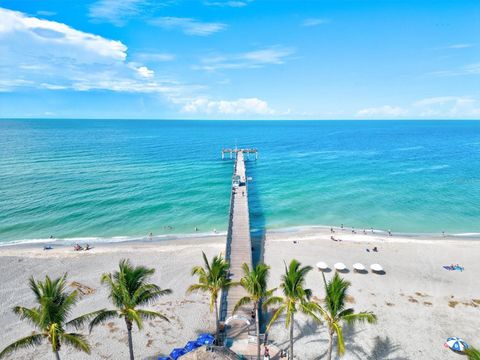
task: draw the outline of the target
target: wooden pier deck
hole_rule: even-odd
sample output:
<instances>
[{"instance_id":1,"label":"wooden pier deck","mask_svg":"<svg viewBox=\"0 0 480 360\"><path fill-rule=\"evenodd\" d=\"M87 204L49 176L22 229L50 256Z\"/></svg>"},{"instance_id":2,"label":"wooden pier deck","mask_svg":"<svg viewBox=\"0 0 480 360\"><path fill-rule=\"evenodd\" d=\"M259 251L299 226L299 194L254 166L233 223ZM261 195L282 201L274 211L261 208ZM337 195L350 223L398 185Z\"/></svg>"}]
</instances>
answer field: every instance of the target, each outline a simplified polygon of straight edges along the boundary
<instances>
[{"instance_id":1,"label":"wooden pier deck","mask_svg":"<svg viewBox=\"0 0 480 360\"><path fill-rule=\"evenodd\" d=\"M227 234L226 257L230 264L230 270L231 280L236 282L240 280L243 275L242 264L247 263L251 268L252 264L252 246L250 234L250 225L248 199L248 188L244 155L244 151L240 150L236 153L230 208L229 225ZM239 340L248 338L248 330L255 326L251 316L252 306L246 306L240 309L233 315L233 310L235 305L246 293L242 287L236 286L228 290L222 297L222 317L226 325L226 336L231 339Z\"/></svg>"}]
</instances>

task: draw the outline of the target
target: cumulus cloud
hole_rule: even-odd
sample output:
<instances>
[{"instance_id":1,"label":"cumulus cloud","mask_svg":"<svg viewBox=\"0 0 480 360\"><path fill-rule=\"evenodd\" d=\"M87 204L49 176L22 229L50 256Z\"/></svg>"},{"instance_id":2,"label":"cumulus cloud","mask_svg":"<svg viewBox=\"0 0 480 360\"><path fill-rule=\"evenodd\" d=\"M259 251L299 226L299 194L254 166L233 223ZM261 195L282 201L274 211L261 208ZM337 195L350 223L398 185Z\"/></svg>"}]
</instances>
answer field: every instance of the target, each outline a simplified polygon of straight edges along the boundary
<instances>
[{"instance_id":1,"label":"cumulus cloud","mask_svg":"<svg viewBox=\"0 0 480 360\"><path fill-rule=\"evenodd\" d=\"M385 106L367 108L359 110L357 113L357 116L364 117L377 117L381 116L392 117L396 117L401 116L406 114L407 112L406 110L400 107L396 106L384 105Z\"/></svg>"},{"instance_id":2,"label":"cumulus cloud","mask_svg":"<svg viewBox=\"0 0 480 360\"><path fill-rule=\"evenodd\" d=\"M22 13L0 8L0 53L0 91L12 91L22 88L35 88L54 91L67 89L79 91L102 90L129 92L162 93L168 97L176 96L188 86L155 79L155 73L146 66L140 63L127 62L127 47L121 42L77 30L62 23L31 17Z\"/></svg>"},{"instance_id":3,"label":"cumulus cloud","mask_svg":"<svg viewBox=\"0 0 480 360\"><path fill-rule=\"evenodd\" d=\"M259 68L268 65L276 65L283 64L289 56L293 54L296 51L292 48L280 46L274 46L243 53L228 55L217 55L204 58L201 65L194 66L195 69L210 71L215 71L225 69Z\"/></svg>"},{"instance_id":4,"label":"cumulus cloud","mask_svg":"<svg viewBox=\"0 0 480 360\"><path fill-rule=\"evenodd\" d=\"M273 115L275 112L266 101L256 98L243 98L235 100L212 100L205 98L198 98L184 105L183 112L193 114L215 114L232 116L233 115Z\"/></svg>"},{"instance_id":5,"label":"cumulus cloud","mask_svg":"<svg viewBox=\"0 0 480 360\"><path fill-rule=\"evenodd\" d=\"M226 24L214 22L202 22L192 18L172 17L161 17L154 19L150 20L150 24L161 27L165 29L173 30L177 29L188 35L199 36L207 36L213 34L226 28L227 26Z\"/></svg>"}]
</instances>

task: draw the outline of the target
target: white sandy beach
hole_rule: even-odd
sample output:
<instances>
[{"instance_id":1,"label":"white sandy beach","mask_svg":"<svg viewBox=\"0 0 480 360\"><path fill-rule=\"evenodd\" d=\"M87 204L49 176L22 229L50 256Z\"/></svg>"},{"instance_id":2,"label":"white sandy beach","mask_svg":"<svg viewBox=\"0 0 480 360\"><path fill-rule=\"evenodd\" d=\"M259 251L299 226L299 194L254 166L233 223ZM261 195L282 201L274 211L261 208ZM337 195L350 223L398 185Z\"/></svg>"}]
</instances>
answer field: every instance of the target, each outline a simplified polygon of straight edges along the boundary
<instances>
[{"instance_id":1,"label":"white sandy beach","mask_svg":"<svg viewBox=\"0 0 480 360\"><path fill-rule=\"evenodd\" d=\"M330 265L343 261L351 271L353 263L360 262L367 266L373 263L380 263L386 271L385 275L347 273L343 276L351 281L352 306L358 311L371 310L378 316L378 324L345 329L347 352L344 359L389 359L393 360L420 359L456 359L458 356L442 346L448 336L459 336L475 345L480 346L480 289L478 285L480 242L474 240L420 239L354 234L338 231L336 235L342 242L331 242L329 230L319 228L285 233L268 233L265 248L265 262L272 266L271 285L277 287L283 270L283 262L296 258L304 264L314 266L317 261L325 261ZM31 306L34 299L26 284L30 275L43 279L45 273L55 277L68 271L70 282L75 281L94 289L95 293L83 296L76 309L76 315L110 306L106 292L99 283L100 274L115 270L120 259L129 258L135 264L140 264L156 268L154 282L174 291L152 307L171 318L171 324L159 321L146 322L142 332L134 331L134 348L138 359L155 359L160 355L168 354L174 347L181 347L202 332L213 331L214 323L205 295L185 295L185 290L194 280L190 275L191 266L201 264L201 250L205 251L209 257L224 250L224 237L196 238L163 242L100 244L88 252L75 252L69 247L58 247L44 252L39 245L0 247L0 309L4 332L0 342L1 348L31 332L28 324L19 320L10 310L15 305ZM93 350L90 356L62 347L63 359L122 359L128 356L125 325L118 319L95 329L89 337ZM324 329L299 315L296 333L295 353L298 359L321 359L326 350L327 336ZM7 359L49 359L53 357L46 344L35 350L27 350L15 353ZM279 323L272 328L269 339L280 348L287 348L287 330ZM316 269L308 275L307 281L317 297L323 297L321 274ZM465 272L443 270L442 265L458 264L465 267ZM367 252L374 246L378 247L379 253Z\"/></svg>"}]
</instances>

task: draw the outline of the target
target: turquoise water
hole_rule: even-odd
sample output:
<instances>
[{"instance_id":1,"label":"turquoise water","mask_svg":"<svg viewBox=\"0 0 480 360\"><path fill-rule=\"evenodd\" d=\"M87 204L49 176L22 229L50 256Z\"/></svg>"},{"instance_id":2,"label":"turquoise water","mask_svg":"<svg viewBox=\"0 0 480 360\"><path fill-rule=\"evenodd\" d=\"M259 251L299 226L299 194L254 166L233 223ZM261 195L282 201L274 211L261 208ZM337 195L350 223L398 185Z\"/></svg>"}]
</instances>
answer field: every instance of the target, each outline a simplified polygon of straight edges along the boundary
<instances>
[{"instance_id":1,"label":"turquoise water","mask_svg":"<svg viewBox=\"0 0 480 360\"><path fill-rule=\"evenodd\" d=\"M156 234L191 233L197 226L200 232L226 229L233 162L219 158L222 146L258 147L260 160L248 162L247 169L252 179L250 196L253 227L271 229L305 225L340 225L392 230L396 232L437 233L443 230L450 233L480 233L480 122L440 121L278 121L259 122L219 121L103 121L81 120L0 120L0 241L44 239L52 235L57 238L102 238L106 240L141 237L150 232Z\"/></svg>"}]
</instances>

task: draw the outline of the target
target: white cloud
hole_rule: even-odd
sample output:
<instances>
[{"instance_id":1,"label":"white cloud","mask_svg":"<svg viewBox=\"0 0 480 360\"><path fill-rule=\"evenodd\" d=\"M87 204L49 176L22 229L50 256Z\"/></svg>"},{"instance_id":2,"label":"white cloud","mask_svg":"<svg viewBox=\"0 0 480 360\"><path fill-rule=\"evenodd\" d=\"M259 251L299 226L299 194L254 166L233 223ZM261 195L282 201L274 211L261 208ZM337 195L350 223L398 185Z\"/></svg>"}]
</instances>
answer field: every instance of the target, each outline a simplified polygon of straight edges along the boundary
<instances>
[{"instance_id":1,"label":"white cloud","mask_svg":"<svg viewBox=\"0 0 480 360\"><path fill-rule=\"evenodd\" d=\"M474 46L474 44L464 43L460 43L458 44L453 44L446 47L449 49L459 49L470 48Z\"/></svg>"},{"instance_id":2,"label":"white cloud","mask_svg":"<svg viewBox=\"0 0 480 360\"><path fill-rule=\"evenodd\" d=\"M476 75L480 75L480 63L474 63L470 64L467 64L460 68L452 70L441 70L432 72L426 75L429 75L439 77L457 76Z\"/></svg>"},{"instance_id":3,"label":"white cloud","mask_svg":"<svg viewBox=\"0 0 480 360\"><path fill-rule=\"evenodd\" d=\"M377 117L381 116L392 117L397 117L399 116L406 115L407 111L404 109L400 107L396 106L384 105L385 106L367 108L359 110L357 113L357 116L362 117Z\"/></svg>"},{"instance_id":4,"label":"white cloud","mask_svg":"<svg viewBox=\"0 0 480 360\"><path fill-rule=\"evenodd\" d=\"M137 15L140 13L141 5L144 1L142 0L99 0L91 5L89 12L89 16L96 21L100 21L109 22L117 26L123 26L125 23L125 19L131 16Z\"/></svg>"},{"instance_id":5,"label":"white cloud","mask_svg":"<svg viewBox=\"0 0 480 360\"><path fill-rule=\"evenodd\" d=\"M439 96L426 98L416 101L404 108L396 106L391 106L387 105L373 108L362 109L357 112L357 117L384 118L394 118L401 117L435 119L476 119L480 118L480 100L469 96Z\"/></svg>"},{"instance_id":6,"label":"white cloud","mask_svg":"<svg viewBox=\"0 0 480 360\"><path fill-rule=\"evenodd\" d=\"M141 61L148 62L167 62L175 60L175 55L168 53L138 53L134 55L134 59L135 58Z\"/></svg>"},{"instance_id":7,"label":"white cloud","mask_svg":"<svg viewBox=\"0 0 480 360\"><path fill-rule=\"evenodd\" d=\"M269 105L266 101L256 98L243 98L235 100L210 100L206 98L198 98L184 105L183 112L192 114L223 115L231 116L240 115L273 115L276 113Z\"/></svg>"},{"instance_id":8,"label":"white cloud","mask_svg":"<svg viewBox=\"0 0 480 360\"><path fill-rule=\"evenodd\" d=\"M197 86L181 84L157 78L153 70L141 63L127 62L127 48L123 43L80 31L61 23L30 17L22 13L0 8L0 54L0 92L13 91L23 88L34 88L52 91L71 90L81 91L98 90L145 93L161 93L169 99L175 99L196 90Z\"/></svg>"},{"instance_id":9,"label":"white cloud","mask_svg":"<svg viewBox=\"0 0 480 360\"><path fill-rule=\"evenodd\" d=\"M149 69L145 66L141 66L137 68L136 69L138 73L141 77L150 79L154 77L154 71L153 71Z\"/></svg>"},{"instance_id":10,"label":"white cloud","mask_svg":"<svg viewBox=\"0 0 480 360\"><path fill-rule=\"evenodd\" d=\"M308 19L304 19L302 23L302 26L308 27L312 27L321 25L325 24L330 23L330 20L321 18L306 18Z\"/></svg>"},{"instance_id":11,"label":"white cloud","mask_svg":"<svg viewBox=\"0 0 480 360\"><path fill-rule=\"evenodd\" d=\"M96 58L100 57L105 61L125 60L127 47L120 42L103 38L103 37L79 31L59 22L44 20L33 17L28 17L21 13L0 8L0 16L3 20L0 24L0 39L5 50L5 47L13 53L26 53L39 52L43 51L44 57L60 55L53 53L55 48L62 47L65 53L60 56L73 57L81 61L87 61L92 58ZM5 61L8 56L1 56Z\"/></svg>"},{"instance_id":12,"label":"white cloud","mask_svg":"<svg viewBox=\"0 0 480 360\"><path fill-rule=\"evenodd\" d=\"M226 69L259 68L268 65L276 65L283 64L287 58L296 51L292 48L277 46L273 46L248 52L231 55L220 55L207 57L202 60L202 64L194 67L196 69L211 71Z\"/></svg>"},{"instance_id":13,"label":"white cloud","mask_svg":"<svg viewBox=\"0 0 480 360\"><path fill-rule=\"evenodd\" d=\"M165 29L178 29L188 35L201 36L207 36L222 30L228 26L226 24L214 22L202 22L192 18L170 17L158 17L160 18L153 19L149 22L153 25L161 27Z\"/></svg>"},{"instance_id":14,"label":"white cloud","mask_svg":"<svg viewBox=\"0 0 480 360\"><path fill-rule=\"evenodd\" d=\"M251 0L248 0L244 1L205 1L204 4L208 6L228 7L231 7L238 8L247 6L248 4Z\"/></svg>"},{"instance_id":15,"label":"white cloud","mask_svg":"<svg viewBox=\"0 0 480 360\"><path fill-rule=\"evenodd\" d=\"M469 118L474 117L478 118L480 115L480 104L477 99L467 96L442 96L438 97L426 98L418 101L413 104L417 113L422 117L449 118L458 118L465 117Z\"/></svg>"}]
</instances>

